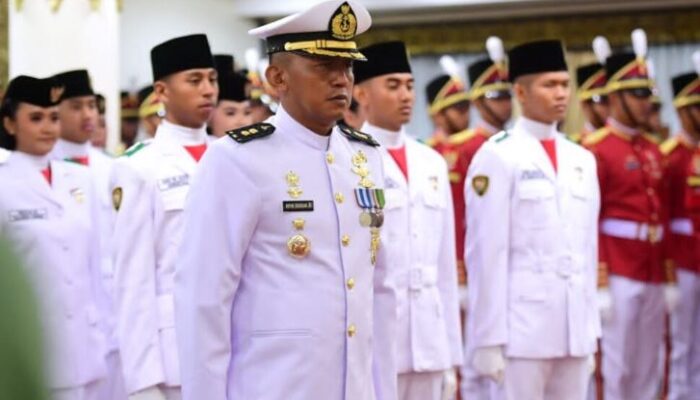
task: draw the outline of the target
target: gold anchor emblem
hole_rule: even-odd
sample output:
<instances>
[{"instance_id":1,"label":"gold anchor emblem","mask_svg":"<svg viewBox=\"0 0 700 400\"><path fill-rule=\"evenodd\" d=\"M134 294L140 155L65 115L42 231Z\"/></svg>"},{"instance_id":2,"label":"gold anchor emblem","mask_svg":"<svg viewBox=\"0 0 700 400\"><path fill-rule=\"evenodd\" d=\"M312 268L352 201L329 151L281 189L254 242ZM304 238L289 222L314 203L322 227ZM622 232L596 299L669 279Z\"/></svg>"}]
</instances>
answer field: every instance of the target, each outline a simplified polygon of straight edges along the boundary
<instances>
[{"instance_id":1,"label":"gold anchor emblem","mask_svg":"<svg viewBox=\"0 0 700 400\"><path fill-rule=\"evenodd\" d=\"M330 27L331 33L334 38L342 40L347 40L351 39L355 36L357 28L357 19L350 5L346 1L336 11L331 20Z\"/></svg>"}]
</instances>

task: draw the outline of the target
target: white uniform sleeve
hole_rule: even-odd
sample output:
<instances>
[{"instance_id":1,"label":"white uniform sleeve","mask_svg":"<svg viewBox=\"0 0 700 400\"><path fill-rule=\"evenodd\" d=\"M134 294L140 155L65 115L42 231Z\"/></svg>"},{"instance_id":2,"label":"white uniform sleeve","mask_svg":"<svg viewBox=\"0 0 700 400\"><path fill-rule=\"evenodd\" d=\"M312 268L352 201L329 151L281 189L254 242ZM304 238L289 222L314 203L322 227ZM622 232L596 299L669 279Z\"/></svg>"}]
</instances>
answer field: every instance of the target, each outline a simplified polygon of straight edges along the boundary
<instances>
[{"instance_id":1,"label":"white uniform sleeve","mask_svg":"<svg viewBox=\"0 0 700 400\"><path fill-rule=\"evenodd\" d=\"M127 393L133 393L164 382L165 374L158 330L158 311L156 287L156 263L155 248L156 242L153 211L155 186L148 182L127 164L119 162L112 170L111 188L121 188L122 192L121 206L115 217L114 224L113 248L115 276L115 298L117 314L117 328Z\"/></svg>"},{"instance_id":2,"label":"white uniform sleeve","mask_svg":"<svg viewBox=\"0 0 700 400\"><path fill-rule=\"evenodd\" d=\"M443 210L443 219L442 234L439 239L441 247L439 252L438 269L438 286L443 304L443 312L449 344L452 365L456 367L462 365L463 355L462 337L461 330L458 285L458 281L456 261L454 254L456 253L453 202L449 182L447 165L442 161L443 170L440 176L443 183L441 186L446 206Z\"/></svg>"},{"instance_id":3,"label":"white uniform sleeve","mask_svg":"<svg viewBox=\"0 0 700 400\"><path fill-rule=\"evenodd\" d=\"M185 207L184 219L185 235L182 242L175 280L176 327L180 358L183 400L227 399L228 371L231 358L231 315L234 298L241 278L242 263L256 226L261 202L256 185L245 172L222 148L214 144L209 148L201 161Z\"/></svg>"},{"instance_id":4,"label":"white uniform sleeve","mask_svg":"<svg viewBox=\"0 0 700 400\"><path fill-rule=\"evenodd\" d=\"M592 177L589 192L591 195L590 226L589 239L591 246L587 254L586 264L589 272L585 275L589 279L588 283L589 298L595 299L597 295L598 275L598 244L599 236L598 232L600 205L600 188L598 180L596 160L592 154L589 154L589 172ZM602 331L600 313L599 307L595 306L593 308L595 314L592 323L594 324L593 330L599 339L602 335Z\"/></svg>"},{"instance_id":5,"label":"white uniform sleeve","mask_svg":"<svg viewBox=\"0 0 700 400\"><path fill-rule=\"evenodd\" d=\"M378 253L374 274L373 334L373 374L376 400L398 400L397 385L397 378L398 372L396 364L396 355L397 347L396 343L397 321L397 303L396 292L389 278L389 263L387 257L386 244L382 244ZM382 169L382 175L375 178L379 182L384 182L384 175Z\"/></svg>"},{"instance_id":6,"label":"white uniform sleeve","mask_svg":"<svg viewBox=\"0 0 700 400\"><path fill-rule=\"evenodd\" d=\"M506 345L508 336L507 325L507 300L509 249L509 242L511 219L510 213L512 177L508 164L495 152L497 144L490 142L481 147L470 166L464 188L468 229L465 241L465 257L470 281L469 304L470 321L474 321L469 340L475 350L482 347ZM473 181L475 177L486 188L481 196L474 189Z\"/></svg>"}]
</instances>

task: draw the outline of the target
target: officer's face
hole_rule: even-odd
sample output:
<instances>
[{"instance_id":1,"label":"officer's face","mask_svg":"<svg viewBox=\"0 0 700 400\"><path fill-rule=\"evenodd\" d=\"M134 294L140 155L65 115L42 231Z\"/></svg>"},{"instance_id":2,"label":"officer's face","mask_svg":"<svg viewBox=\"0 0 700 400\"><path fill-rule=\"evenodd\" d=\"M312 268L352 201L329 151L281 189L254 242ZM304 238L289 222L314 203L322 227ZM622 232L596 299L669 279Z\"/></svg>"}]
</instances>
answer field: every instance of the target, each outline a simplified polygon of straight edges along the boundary
<instances>
[{"instance_id":1,"label":"officer's face","mask_svg":"<svg viewBox=\"0 0 700 400\"><path fill-rule=\"evenodd\" d=\"M221 100L217 106L209 122L209 126L213 135L217 137L224 136L227 131L250 125L252 124L252 116L249 101L240 102L229 100Z\"/></svg>"},{"instance_id":2,"label":"officer's face","mask_svg":"<svg viewBox=\"0 0 700 400\"><path fill-rule=\"evenodd\" d=\"M357 95L358 102L366 107L369 121L378 126L390 130L397 131L411 119L413 106L415 101L414 80L411 73L394 73L372 78L358 86Z\"/></svg>"},{"instance_id":3,"label":"officer's face","mask_svg":"<svg viewBox=\"0 0 700 400\"><path fill-rule=\"evenodd\" d=\"M523 109L523 115L543 123L552 123L561 121L565 117L570 94L569 80L569 72L562 71L560 72L549 72L527 75L518 79L514 87L516 95Z\"/></svg>"},{"instance_id":4,"label":"officer's face","mask_svg":"<svg viewBox=\"0 0 700 400\"><path fill-rule=\"evenodd\" d=\"M84 143L91 139L98 127L98 119L99 117L96 98L93 94L88 96L81 96L67 99L62 101L59 106L59 113L61 124L61 137L66 140L76 143Z\"/></svg>"},{"instance_id":5,"label":"officer's face","mask_svg":"<svg viewBox=\"0 0 700 400\"><path fill-rule=\"evenodd\" d=\"M623 91L612 92L608 97L610 102L611 114L615 119L630 127L643 129L647 127L648 120L649 116L652 111L652 105L650 99L651 91Z\"/></svg>"},{"instance_id":6,"label":"officer's face","mask_svg":"<svg viewBox=\"0 0 700 400\"><path fill-rule=\"evenodd\" d=\"M60 134L60 124L58 107L51 107L45 108L25 103L20 103L14 118L6 117L3 122L8 133L14 136L17 144L16 150L33 155L42 156L48 154L53 148Z\"/></svg>"},{"instance_id":7,"label":"officer's face","mask_svg":"<svg viewBox=\"0 0 700 400\"><path fill-rule=\"evenodd\" d=\"M269 68L268 80L281 97L285 110L294 112L296 117L302 120L306 124L313 126L315 130L324 130L343 117L344 111L349 108L351 101L351 95L354 78L352 71L352 61L348 59L335 57L314 57L291 54L282 54L282 63L273 62L273 67Z\"/></svg>"},{"instance_id":8,"label":"officer's face","mask_svg":"<svg viewBox=\"0 0 700 400\"><path fill-rule=\"evenodd\" d=\"M154 83L154 89L166 108L166 119L176 124L192 128L200 128L209 120L215 108L218 96L218 90L217 71L212 68L199 68L178 72Z\"/></svg>"}]
</instances>

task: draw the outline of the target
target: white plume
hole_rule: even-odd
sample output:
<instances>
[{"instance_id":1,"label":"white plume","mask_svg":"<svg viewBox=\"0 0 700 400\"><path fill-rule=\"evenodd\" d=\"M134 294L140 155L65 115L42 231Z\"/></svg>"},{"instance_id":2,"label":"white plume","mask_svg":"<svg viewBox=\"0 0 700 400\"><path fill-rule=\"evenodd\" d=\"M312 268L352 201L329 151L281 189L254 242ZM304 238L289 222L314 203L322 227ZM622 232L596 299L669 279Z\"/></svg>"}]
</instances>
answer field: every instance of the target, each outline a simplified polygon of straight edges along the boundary
<instances>
[{"instance_id":1,"label":"white plume","mask_svg":"<svg viewBox=\"0 0 700 400\"><path fill-rule=\"evenodd\" d=\"M455 59L448 55L444 55L438 60L444 72L451 77L456 78L460 78L460 69Z\"/></svg>"},{"instance_id":2,"label":"white plume","mask_svg":"<svg viewBox=\"0 0 700 400\"><path fill-rule=\"evenodd\" d=\"M499 63L505 61L505 53L503 43L500 38L495 36L490 36L486 41L486 46L490 59L495 63Z\"/></svg>"},{"instance_id":3,"label":"white plume","mask_svg":"<svg viewBox=\"0 0 700 400\"><path fill-rule=\"evenodd\" d=\"M698 50L694 52L692 56L694 66L697 73L700 77L700 50Z\"/></svg>"},{"instance_id":4,"label":"white plume","mask_svg":"<svg viewBox=\"0 0 700 400\"><path fill-rule=\"evenodd\" d=\"M607 59L612 53L610 45L608 41L605 37L601 36L596 36L592 42L593 50L599 63L605 65Z\"/></svg>"},{"instance_id":5,"label":"white plume","mask_svg":"<svg viewBox=\"0 0 700 400\"><path fill-rule=\"evenodd\" d=\"M651 80L655 80L656 76L655 64L653 60L651 59L647 59L646 61L647 71L648 75Z\"/></svg>"},{"instance_id":6,"label":"white plume","mask_svg":"<svg viewBox=\"0 0 700 400\"><path fill-rule=\"evenodd\" d=\"M632 32L631 36L633 48L635 55L639 58L645 58L647 54L647 37L645 32L643 29L637 28Z\"/></svg>"},{"instance_id":7,"label":"white plume","mask_svg":"<svg viewBox=\"0 0 700 400\"><path fill-rule=\"evenodd\" d=\"M262 82L267 82L265 72L269 65L269 61L267 58L263 58L258 61L257 70L258 73Z\"/></svg>"},{"instance_id":8,"label":"white plume","mask_svg":"<svg viewBox=\"0 0 700 400\"><path fill-rule=\"evenodd\" d=\"M258 65L260 58L260 51L256 48L250 48L245 51L244 57L246 63L246 67L250 73L256 72L258 69Z\"/></svg>"}]
</instances>

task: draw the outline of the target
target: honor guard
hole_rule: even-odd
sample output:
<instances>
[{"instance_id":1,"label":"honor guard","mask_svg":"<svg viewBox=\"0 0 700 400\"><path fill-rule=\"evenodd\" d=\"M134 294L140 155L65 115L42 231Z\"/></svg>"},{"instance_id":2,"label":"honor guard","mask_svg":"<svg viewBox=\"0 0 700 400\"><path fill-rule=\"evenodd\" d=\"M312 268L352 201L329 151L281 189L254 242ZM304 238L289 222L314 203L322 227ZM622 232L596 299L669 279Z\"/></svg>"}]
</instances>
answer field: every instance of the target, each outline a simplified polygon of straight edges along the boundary
<instances>
[{"instance_id":1,"label":"honor guard","mask_svg":"<svg viewBox=\"0 0 700 400\"><path fill-rule=\"evenodd\" d=\"M106 330L101 312L105 294L102 290L101 276L99 198L95 194L93 178L87 168L76 163L51 159L49 154L60 134L59 111L56 105L65 89L50 79L39 79L20 75L11 81L5 94L0 112L3 123L0 129L0 146L12 152L8 159L0 165L0 234L9 238L14 248L21 250L40 305L44 342L48 353L44 365L49 378L48 389L51 399L72 399L101 400L106 399L103 386L108 376L106 360L107 350Z\"/></svg>"},{"instance_id":2,"label":"honor guard","mask_svg":"<svg viewBox=\"0 0 700 400\"><path fill-rule=\"evenodd\" d=\"M208 126L210 134L216 137L226 136L226 132L252 124L252 112L250 104L250 100L246 93L245 88L249 81L242 74L224 69L220 69L218 73L219 91L219 96L218 103L210 120Z\"/></svg>"},{"instance_id":3,"label":"honor guard","mask_svg":"<svg viewBox=\"0 0 700 400\"><path fill-rule=\"evenodd\" d=\"M677 277L680 294L680 301L677 309L671 316L671 331L672 345L668 399L673 400L689 399L692 393L700 393L700 349L697 345L700 341L700 234L698 230L700 224L694 224L686 204L686 199L693 194L693 190L700 187L700 154L697 149L700 138L700 52L697 52L698 71L679 75L673 78L672 83L674 97L673 101L681 126L681 131L663 144L661 148L666 158L667 168L667 177L670 187L669 218L670 236L668 244L671 256L677 268Z\"/></svg>"},{"instance_id":4,"label":"honor guard","mask_svg":"<svg viewBox=\"0 0 700 400\"><path fill-rule=\"evenodd\" d=\"M155 136L157 129L161 122L165 114L165 111L162 103L156 94L152 85L149 85L139 90L138 94L139 106L138 110L139 124L139 137L143 141L151 139Z\"/></svg>"},{"instance_id":5,"label":"honor guard","mask_svg":"<svg viewBox=\"0 0 700 400\"><path fill-rule=\"evenodd\" d=\"M678 297L672 265L665 262L663 240L669 235L664 226L666 222L666 181L664 177L662 156L655 139L642 130L650 109L651 83L648 76L646 62L646 37L643 31L637 30L632 34L634 53L619 53L610 55L605 62L610 113L605 127L587 137L583 144L596 155L601 197L599 253L599 301L603 326L602 347L605 400L649 399L654 397L660 383L659 350L662 344L665 311L664 297L668 308L672 309Z\"/></svg>"},{"instance_id":6,"label":"honor guard","mask_svg":"<svg viewBox=\"0 0 700 400\"><path fill-rule=\"evenodd\" d=\"M282 102L275 116L264 122L231 131L226 136L214 142L203 159L185 209L185 239L182 243L177 270L175 297L184 400L218 399L241 400L287 399L292 400L332 400L369 399L396 400L396 372L394 364L396 297L387 277L386 244L381 241L386 201L379 145L370 135L336 124L350 104L353 80L352 63L366 60L353 39L370 28L370 15L360 2L332 0L250 31L251 35L265 39L270 64L266 71L267 80Z\"/></svg>"},{"instance_id":7,"label":"honor guard","mask_svg":"<svg viewBox=\"0 0 700 400\"><path fill-rule=\"evenodd\" d=\"M112 223L113 213L109 182L114 160L102 151L92 146L91 139L97 129L99 115L97 105L97 99L91 85L87 70L74 70L55 75L53 79L62 91L59 107L61 134L51 154L52 158L77 163L88 167L94 181L100 214L100 245L101 273L105 291L108 295L107 301L102 302L103 308L100 312L108 327L109 347L108 363L109 367L108 381L104 382L106 387L105 400L114 399L122 400L126 398L116 335L116 319L113 294L114 288L112 254Z\"/></svg>"},{"instance_id":8,"label":"honor guard","mask_svg":"<svg viewBox=\"0 0 700 400\"><path fill-rule=\"evenodd\" d=\"M650 133L656 138L658 143L661 143L669 138L669 128L665 126L662 120L661 113L663 106L656 81L655 64L651 58L647 62L648 75L651 82L651 86L652 94L650 98L651 106L651 111L646 119L645 130Z\"/></svg>"},{"instance_id":9,"label":"honor guard","mask_svg":"<svg viewBox=\"0 0 700 400\"><path fill-rule=\"evenodd\" d=\"M478 150L469 169L465 190L467 217L466 260L470 279L468 336L473 352L472 362L476 371L497 381L496 399L565 400L585 400L591 364L600 332L598 307L590 300L595 298L597 239L597 218L599 207L599 196L594 157L587 151L565 139L557 129L557 123L564 118L569 98L569 77L561 43L555 39L522 44L509 52L510 78L514 85L514 92L523 112L512 129L496 134Z\"/></svg>"},{"instance_id":10,"label":"honor guard","mask_svg":"<svg viewBox=\"0 0 700 400\"><path fill-rule=\"evenodd\" d=\"M111 181L113 207L116 211L114 235L114 256L119 339L127 390L131 400L180 399L180 365L177 352L173 292L175 268L178 250L184 235L183 210L197 164L207 146L206 124L215 106L218 93L217 76L207 37L202 33L173 39L160 44L150 50L155 92L167 111L166 116L157 129L155 138L150 142L140 142L127 151L116 163ZM194 239L188 236L186 241Z\"/></svg>"},{"instance_id":11,"label":"honor guard","mask_svg":"<svg viewBox=\"0 0 700 400\"><path fill-rule=\"evenodd\" d=\"M397 291L398 328L396 333L397 345L398 392L400 400L429 400L452 399L456 392L456 368L462 364L462 350L454 243L454 227L451 196L446 163L440 154L414 139L406 132L404 126L411 118L415 97L412 74L404 42L383 42L361 49L368 62L354 64L355 96L368 117L361 131L372 135L382 146L381 153L383 162L386 205L384 212L387 223L383 233L383 242L387 251L390 280Z\"/></svg>"},{"instance_id":12,"label":"honor guard","mask_svg":"<svg viewBox=\"0 0 700 400\"><path fill-rule=\"evenodd\" d=\"M510 119L512 111L511 84L509 79L504 48L500 38L494 36L487 39L486 46L489 57L482 58L469 65L467 70L471 86L470 95L472 106L477 109L478 117L472 128L450 137L450 150L447 154L454 203L457 246L458 268L460 275L460 286L462 290L462 309L468 312L467 295L468 279L464 262L464 252L466 224L464 188L467 172L474 156L481 146L492 136L503 130ZM461 371L461 394L464 399L489 399L489 387L488 380L478 375L470 362L465 362ZM466 359L470 359L470 347L469 338L465 336ZM464 333L468 331L465 324Z\"/></svg>"},{"instance_id":13,"label":"honor guard","mask_svg":"<svg viewBox=\"0 0 700 400\"><path fill-rule=\"evenodd\" d=\"M587 64L577 68L576 74L578 87L577 95L582 112L585 120L583 128L581 132L569 136L571 140L579 144L588 135L604 127L609 114L608 102L606 90L607 82L607 78L603 64L607 58L611 53L610 46L606 38L599 36L594 39L593 44L594 53L599 62Z\"/></svg>"}]
</instances>

